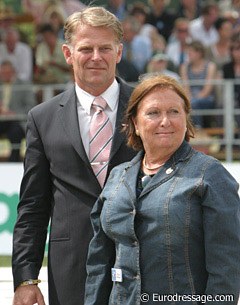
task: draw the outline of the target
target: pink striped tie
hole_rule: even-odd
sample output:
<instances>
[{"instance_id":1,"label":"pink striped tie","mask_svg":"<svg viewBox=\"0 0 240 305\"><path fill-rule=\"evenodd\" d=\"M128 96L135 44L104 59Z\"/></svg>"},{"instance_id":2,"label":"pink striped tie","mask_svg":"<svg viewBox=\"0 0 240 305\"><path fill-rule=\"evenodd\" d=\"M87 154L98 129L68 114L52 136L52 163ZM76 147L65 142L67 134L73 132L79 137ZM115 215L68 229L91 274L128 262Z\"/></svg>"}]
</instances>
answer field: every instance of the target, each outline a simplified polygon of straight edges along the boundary
<instances>
[{"instance_id":1,"label":"pink striped tie","mask_svg":"<svg viewBox=\"0 0 240 305\"><path fill-rule=\"evenodd\" d=\"M90 126L89 137L90 141L89 154L89 159L94 172L101 186L103 186L106 176L109 158L111 147L113 134L112 125L108 117L105 113L104 110L107 104L105 100L100 96L95 98L92 104L92 108L94 109L94 113L91 120Z\"/></svg>"}]
</instances>

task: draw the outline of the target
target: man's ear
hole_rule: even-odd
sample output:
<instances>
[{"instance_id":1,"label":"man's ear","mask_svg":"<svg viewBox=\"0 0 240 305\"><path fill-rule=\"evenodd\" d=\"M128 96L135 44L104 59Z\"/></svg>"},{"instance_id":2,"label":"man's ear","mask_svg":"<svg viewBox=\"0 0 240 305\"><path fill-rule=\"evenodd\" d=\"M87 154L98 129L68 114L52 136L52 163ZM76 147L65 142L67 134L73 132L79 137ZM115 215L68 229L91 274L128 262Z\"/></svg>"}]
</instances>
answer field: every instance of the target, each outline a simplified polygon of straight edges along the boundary
<instances>
[{"instance_id":1,"label":"man's ear","mask_svg":"<svg viewBox=\"0 0 240 305\"><path fill-rule=\"evenodd\" d=\"M63 44L62 47L62 51L63 53L67 64L72 65L72 53L70 48L67 44Z\"/></svg>"},{"instance_id":2,"label":"man's ear","mask_svg":"<svg viewBox=\"0 0 240 305\"><path fill-rule=\"evenodd\" d=\"M117 63L119 63L121 61L123 48L123 44L121 42L118 47L117 59Z\"/></svg>"}]
</instances>

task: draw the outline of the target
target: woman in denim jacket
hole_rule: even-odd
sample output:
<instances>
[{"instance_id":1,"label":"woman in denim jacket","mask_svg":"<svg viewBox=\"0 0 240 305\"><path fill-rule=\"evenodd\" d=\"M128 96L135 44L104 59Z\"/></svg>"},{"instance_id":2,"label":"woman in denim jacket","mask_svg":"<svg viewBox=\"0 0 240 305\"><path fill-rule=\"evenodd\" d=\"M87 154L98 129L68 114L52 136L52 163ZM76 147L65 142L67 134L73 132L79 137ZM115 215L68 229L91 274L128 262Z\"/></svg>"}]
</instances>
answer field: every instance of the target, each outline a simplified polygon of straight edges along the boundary
<instances>
[{"instance_id":1,"label":"woman in denim jacket","mask_svg":"<svg viewBox=\"0 0 240 305\"><path fill-rule=\"evenodd\" d=\"M240 290L240 201L238 193L238 184L217 159L194 150L188 142L193 135L193 127L190 120L190 102L182 88L174 79L166 76L156 76L143 80L132 93L126 115L125 130L128 136L128 144L135 149L139 150L139 154L131 161L120 165L114 168L103 191L92 212L92 220L94 236L90 244L87 268L88 275L86 285L85 305L104 305L173 304L218 304L224 305L237 304Z\"/></svg>"}]
</instances>

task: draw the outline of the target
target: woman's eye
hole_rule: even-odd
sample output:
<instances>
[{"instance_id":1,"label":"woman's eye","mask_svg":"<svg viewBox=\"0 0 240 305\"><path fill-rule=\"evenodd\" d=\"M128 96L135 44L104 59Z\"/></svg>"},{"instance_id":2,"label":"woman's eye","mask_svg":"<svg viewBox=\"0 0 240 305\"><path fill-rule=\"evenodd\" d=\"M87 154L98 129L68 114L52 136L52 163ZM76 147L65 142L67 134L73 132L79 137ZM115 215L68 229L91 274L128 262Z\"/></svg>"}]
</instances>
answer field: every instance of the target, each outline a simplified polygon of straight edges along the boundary
<instances>
[{"instance_id":1,"label":"woman's eye","mask_svg":"<svg viewBox=\"0 0 240 305\"><path fill-rule=\"evenodd\" d=\"M149 116L155 116L159 114L159 111L155 111L157 110L154 111L150 111L146 114Z\"/></svg>"},{"instance_id":2,"label":"woman's eye","mask_svg":"<svg viewBox=\"0 0 240 305\"><path fill-rule=\"evenodd\" d=\"M169 112L171 114L178 114L180 112L176 109L170 109Z\"/></svg>"}]
</instances>

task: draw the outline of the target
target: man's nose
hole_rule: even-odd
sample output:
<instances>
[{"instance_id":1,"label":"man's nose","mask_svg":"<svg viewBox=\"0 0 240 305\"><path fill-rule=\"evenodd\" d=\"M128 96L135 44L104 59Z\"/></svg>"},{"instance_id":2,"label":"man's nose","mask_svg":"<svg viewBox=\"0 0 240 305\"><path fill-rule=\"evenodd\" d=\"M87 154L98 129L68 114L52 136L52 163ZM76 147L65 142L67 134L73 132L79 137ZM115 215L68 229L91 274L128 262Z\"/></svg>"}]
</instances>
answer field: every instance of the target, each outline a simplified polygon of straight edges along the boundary
<instances>
[{"instance_id":1,"label":"man's nose","mask_svg":"<svg viewBox=\"0 0 240 305\"><path fill-rule=\"evenodd\" d=\"M99 50L97 49L95 49L93 50L92 59L96 61L97 60L101 60L101 55Z\"/></svg>"}]
</instances>

